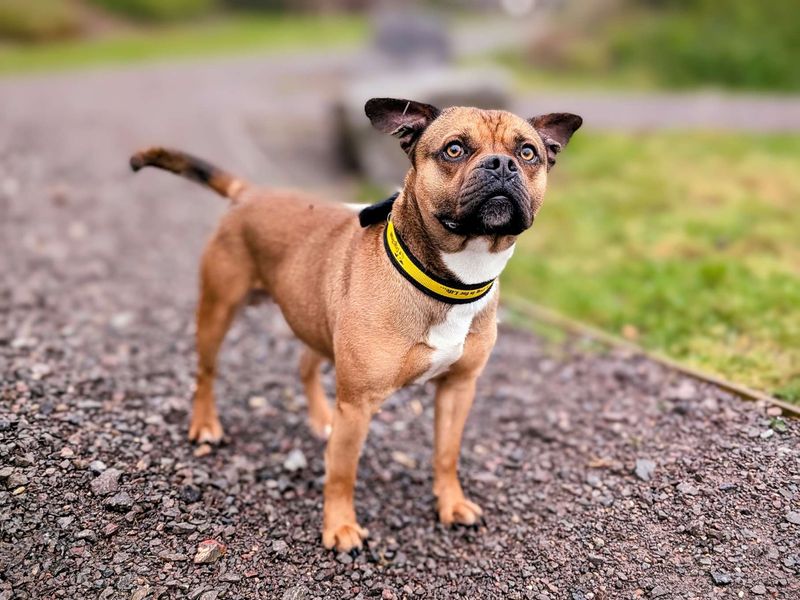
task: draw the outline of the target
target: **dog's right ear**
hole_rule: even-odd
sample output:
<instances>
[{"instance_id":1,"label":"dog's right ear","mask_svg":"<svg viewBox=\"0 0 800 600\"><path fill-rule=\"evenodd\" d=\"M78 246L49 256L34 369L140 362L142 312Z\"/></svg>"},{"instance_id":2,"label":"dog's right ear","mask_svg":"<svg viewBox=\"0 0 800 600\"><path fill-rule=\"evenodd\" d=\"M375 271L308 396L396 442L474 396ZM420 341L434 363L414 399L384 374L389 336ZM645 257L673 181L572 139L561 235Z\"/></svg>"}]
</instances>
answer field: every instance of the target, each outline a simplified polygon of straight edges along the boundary
<instances>
[{"instance_id":1,"label":"dog's right ear","mask_svg":"<svg viewBox=\"0 0 800 600\"><path fill-rule=\"evenodd\" d=\"M439 109L431 105L410 100L386 98L372 98L365 104L365 112L374 127L384 133L388 133L400 139L401 146L407 155L411 156L415 145L422 133L427 127L440 113Z\"/></svg>"}]
</instances>

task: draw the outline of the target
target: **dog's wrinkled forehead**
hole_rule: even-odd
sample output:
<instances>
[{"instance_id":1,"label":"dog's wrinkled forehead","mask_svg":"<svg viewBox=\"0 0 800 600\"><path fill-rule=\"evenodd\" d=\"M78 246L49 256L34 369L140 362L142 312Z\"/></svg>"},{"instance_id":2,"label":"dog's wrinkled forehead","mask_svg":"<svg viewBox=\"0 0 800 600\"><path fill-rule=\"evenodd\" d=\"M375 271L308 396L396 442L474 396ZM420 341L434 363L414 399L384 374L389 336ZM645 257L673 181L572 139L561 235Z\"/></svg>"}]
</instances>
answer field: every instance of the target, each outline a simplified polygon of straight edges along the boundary
<instances>
[{"instance_id":1,"label":"dog's wrinkled forehead","mask_svg":"<svg viewBox=\"0 0 800 600\"><path fill-rule=\"evenodd\" d=\"M426 129L419 140L419 150L429 153L436 153L443 145L455 139L469 145L474 152L489 151L497 153L513 153L520 143L527 142L535 145L543 151L544 145L539 135L530 122L512 113L501 110L486 110L469 107L452 107L444 109L441 113Z\"/></svg>"}]
</instances>

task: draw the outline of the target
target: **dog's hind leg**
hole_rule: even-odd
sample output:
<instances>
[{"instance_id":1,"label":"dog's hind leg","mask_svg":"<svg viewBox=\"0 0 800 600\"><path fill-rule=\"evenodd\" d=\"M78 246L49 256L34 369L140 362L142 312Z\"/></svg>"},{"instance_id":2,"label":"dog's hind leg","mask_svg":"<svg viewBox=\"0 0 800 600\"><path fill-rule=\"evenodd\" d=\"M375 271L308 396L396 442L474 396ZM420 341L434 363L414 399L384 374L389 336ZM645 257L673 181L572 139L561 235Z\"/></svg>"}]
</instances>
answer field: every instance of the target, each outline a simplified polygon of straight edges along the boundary
<instances>
[{"instance_id":1,"label":"dog's hind leg","mask_svg":"<svg viewBox=\"0 0 800 600\"><path fill-rule=\"evenodd\" d=\"M322 385L320 369L325 357L308 347L304 347L300 361L300 374L304 387L308 405L308 420L313 433L319 437L325 439L331 434L332 414L329 403Z\"/></svg>"},{"instance_id":2,"label":"dog's hind leg","mask_svg":"<svg viewBox=\"0 0 800 600\"><path fill-rule=\"evenodd\" d=\"M189 437L191 441L216 443L222 439L223 433L214 400L214 385L217 357L222 342L236 312L251 287L251 276L248 261L234 255L216 241L212 241L205 251L201 269L201 295L197 310L197 322L196 339L198 366Z\"/></svg>"}]
</instances>

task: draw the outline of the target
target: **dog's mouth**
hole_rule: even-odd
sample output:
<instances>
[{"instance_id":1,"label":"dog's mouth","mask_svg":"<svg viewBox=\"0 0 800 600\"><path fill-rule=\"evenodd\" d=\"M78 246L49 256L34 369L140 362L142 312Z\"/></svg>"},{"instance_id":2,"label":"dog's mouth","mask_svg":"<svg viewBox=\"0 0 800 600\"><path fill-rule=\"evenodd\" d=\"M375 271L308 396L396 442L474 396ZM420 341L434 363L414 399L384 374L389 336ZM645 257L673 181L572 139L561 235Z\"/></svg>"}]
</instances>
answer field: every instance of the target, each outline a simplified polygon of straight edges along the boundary
<instances>
[{"instance_id":1,"label":"dog's mouth","mask_svg":"<svg viewBox=\"0 0 800 600\"><path fill-rule=\"evenodd\" d=\"M461 199L456 215L443 214L436 217L445 229L455 234L471 236L482 235L518 235L530 227L533 219L527 194L522 194L515 190L507 190L501 189L483 193L477 197L473 196Z\"/></svg>"}]
</instances>

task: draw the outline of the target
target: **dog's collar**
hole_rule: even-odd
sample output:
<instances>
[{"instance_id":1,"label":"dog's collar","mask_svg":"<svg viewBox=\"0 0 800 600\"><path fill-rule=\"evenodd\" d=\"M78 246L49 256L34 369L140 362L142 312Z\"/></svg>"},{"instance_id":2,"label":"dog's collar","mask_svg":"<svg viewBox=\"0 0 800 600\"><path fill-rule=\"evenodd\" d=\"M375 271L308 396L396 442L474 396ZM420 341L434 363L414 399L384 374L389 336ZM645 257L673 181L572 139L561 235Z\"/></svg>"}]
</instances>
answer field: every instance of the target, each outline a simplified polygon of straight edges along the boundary
<instances>
[{"instance_id":1,"label":"dog's collar","mask_svg":"<svg viewBox=\"0 0 800 600\"><path fill-rule=\"evenodd\" d=\"M456 281L443 279L426 271L424 267L411 253L397 232L389 213L383 236L384 246L390 261L399 272L404 277L418 289L430 297L449 304L462 304L474 302L486 296L492 290L495 280L472 285L467 285Z\"/></svg>"}]
</instances>

